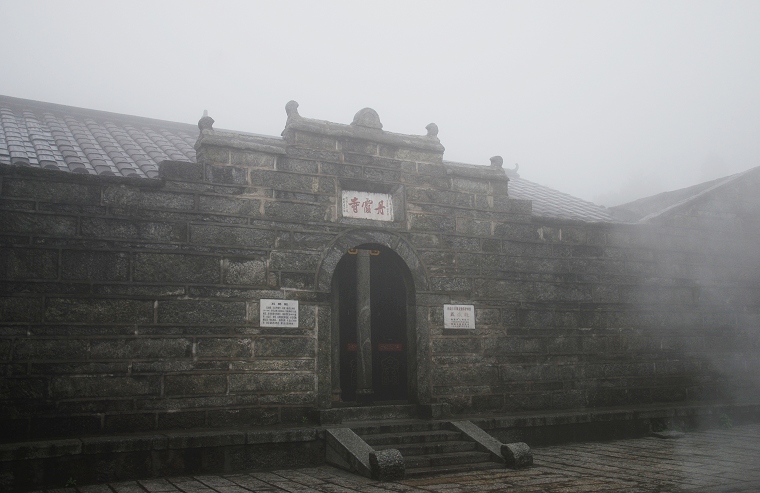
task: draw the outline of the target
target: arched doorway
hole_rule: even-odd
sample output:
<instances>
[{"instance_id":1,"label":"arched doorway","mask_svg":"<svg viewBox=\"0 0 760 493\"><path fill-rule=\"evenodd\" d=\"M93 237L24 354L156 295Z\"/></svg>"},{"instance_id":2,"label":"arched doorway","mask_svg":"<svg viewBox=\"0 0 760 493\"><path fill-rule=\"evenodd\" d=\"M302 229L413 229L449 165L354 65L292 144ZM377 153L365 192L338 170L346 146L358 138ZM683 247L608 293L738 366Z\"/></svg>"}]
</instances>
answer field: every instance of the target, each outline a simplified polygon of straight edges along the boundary
<instances>
[{"instance_id":1,"label":"arched doorway","mask_svg":"<svg viewBox=\"0 0 760 493\"><path fill-rule=\"evenodd\" d=\"M333 276L334 309L336 314L338 350L333 353L337 357L333 364L338 366L338 371L333 371L333 375L340 378L340 401L347 403L359 402L365 403L409 400L413 377L412 372L416 367L413 360L416 355L413 337L414 311L414 283L410 272L403 259L391 249L380 244L366 243L347 249L336 266ZM337 390L337 382L333 382L333 387Z\"/></svg>"}]
</instances>

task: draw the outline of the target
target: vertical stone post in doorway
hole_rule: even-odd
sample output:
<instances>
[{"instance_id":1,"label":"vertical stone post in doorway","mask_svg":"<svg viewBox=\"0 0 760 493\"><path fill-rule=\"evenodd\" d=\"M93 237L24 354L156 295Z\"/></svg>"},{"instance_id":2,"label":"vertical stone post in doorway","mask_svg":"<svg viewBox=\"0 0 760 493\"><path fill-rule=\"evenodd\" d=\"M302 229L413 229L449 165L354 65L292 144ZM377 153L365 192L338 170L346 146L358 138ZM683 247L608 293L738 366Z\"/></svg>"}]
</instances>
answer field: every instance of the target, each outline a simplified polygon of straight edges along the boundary
<instances>
[{"instance_id":1,"label":"vertical stone post in doorway","mask_svg":"<svg viewBox=\"0 0 760 493\"><path fill-rule=\"evenodd\" d=\"M356 397L358 402L371 403L373 399L372 364L371 314L370 297L370 250L359 249L357 257L357 277L356 282L357 298L357 384Z\"/></svg>"}]
</instances>

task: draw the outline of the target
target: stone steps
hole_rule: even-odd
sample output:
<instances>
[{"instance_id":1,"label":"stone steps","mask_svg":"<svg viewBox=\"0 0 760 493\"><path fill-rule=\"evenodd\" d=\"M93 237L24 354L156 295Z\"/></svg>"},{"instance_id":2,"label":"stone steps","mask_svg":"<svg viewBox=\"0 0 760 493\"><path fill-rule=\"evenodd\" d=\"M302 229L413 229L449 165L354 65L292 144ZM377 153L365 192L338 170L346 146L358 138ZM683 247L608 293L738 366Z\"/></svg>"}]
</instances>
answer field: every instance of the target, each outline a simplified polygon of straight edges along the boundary
<instances>
[{"instance_id":1,"label":"stone steps","mask_svg":"<svg viewBox=\"0 0 760 493\"><path fill-rule=\"evenodd\" d=\"M394 445L382 445L372 447L376 450L380 450L392 448L399 450L404 457L441 454L446 453L468 452L476 450L476 444L470 441L458 440L452 441L418 443Z\"/></svg>"},{"instance_id":2,"label":"stone steps","mask_svg":"<svg viewBox=\"0 0 760 493\"><path fill-rule=\"evenodd\" d=\"M411 477L503 467L503 465L493 461L490 453L480 450L477 443L461 432L449 429L448 423L443 421L426 421L409 419L386 422L358 422L350 424L350 428L374 450L396 449L403 455L407 478Z\"/></svg>"},{"instance_id":3,"label":"stone steps","mask_svg":"<svg viewBox=\"0 0 760 493\"><path fill-rule=\"evenodd\" d=\"M417 432L379 433L365 436L365 441L370 445L377 449L384 446L392 446L397 448L402 445L407 444L413 444L461 440L461 433L453 431L443 430L437 430L422 434Z\"/></svg>"}]
</instances>

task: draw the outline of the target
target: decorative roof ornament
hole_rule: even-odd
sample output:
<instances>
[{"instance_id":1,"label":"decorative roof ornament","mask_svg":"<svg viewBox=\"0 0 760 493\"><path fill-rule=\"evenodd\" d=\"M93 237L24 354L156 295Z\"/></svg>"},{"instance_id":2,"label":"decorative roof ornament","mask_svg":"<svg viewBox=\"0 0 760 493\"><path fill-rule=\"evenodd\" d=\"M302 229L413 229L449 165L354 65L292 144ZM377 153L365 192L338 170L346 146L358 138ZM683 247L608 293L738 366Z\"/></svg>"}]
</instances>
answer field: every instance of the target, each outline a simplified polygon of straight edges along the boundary
<instances>
[{"instance_id":1,"label":"decorative roof ornament","mask_svg":"<svg viewBox=\"0 0 760 493\"><path fill-rule=\"evenodd\" d=\"M439 130L438 126L434 123L430 123L425 127L427 131L427 137L437 138L437 137Z\"/></svg>"},{"instance_id":2,"label":"decorative roof ornament","mask_svg":"<svg viewBox=\"0 0 760 493\"><path fill-rule=\"evenodd\" d=\"M374 109L366 107L360 110L355 114L353 121L350 125L365 127L365 128L382 129L383 125L380 121L378 113Z\"/></svg>"},{"instance_id":3,"label":"decorative roof ornament","mask_svg":"<svg viewBox=\"0 0 760 493\"><path fill-rule=\"evenodd\" d=\"M502 167L503 169L503 158L500 156L494 156L490 158L491 166L492 167L501 169Z\"/></svg>"},{"instance_id":4,"label":"decorative roof ornament","mask_svg":"<svg viewBox=\"0 0 760 493\"><path fill-rule=\"evenodd\" d=\"M214 119L208 116L208 111L204 110L202 118L198 122L198 126L202 133L207 130L209 131L213 131L212 127L214 123Z\"/></svg>"},{"instance_id":5,"label":"decorative roof ornament","mask_svg":"<svg viewBox=\"0 0 760 493\"><path fill-rule=\"evenodd\" d=\"M292 118L300 118L300 115L298 111L299 104L294 100L290 100L285 106L286 113L289 120Z\"/></svg>"}]
</instances>

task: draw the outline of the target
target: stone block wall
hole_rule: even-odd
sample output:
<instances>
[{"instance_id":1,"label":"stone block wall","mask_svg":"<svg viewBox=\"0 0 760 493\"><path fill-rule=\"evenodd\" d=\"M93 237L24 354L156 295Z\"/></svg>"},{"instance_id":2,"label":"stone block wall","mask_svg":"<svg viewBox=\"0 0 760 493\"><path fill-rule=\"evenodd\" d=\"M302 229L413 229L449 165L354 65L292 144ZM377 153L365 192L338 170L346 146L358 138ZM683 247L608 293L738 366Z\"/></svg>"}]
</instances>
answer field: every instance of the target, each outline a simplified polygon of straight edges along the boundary
<instances>
[{"instance_id":1,"label":"stone block wall","mask_svg":"<svg viewBox=\"0 0 760 493\"><path fill-rule=\"evenodd\" d=\"M345 247L371 242L392 248L405 260L414 280L417 349L415 402L449 402L456 413L529 411L708 400L757 400L756 372L760 310L756 209L734 211L734 219L715 222L699 210L645 225L591 224L532 217L530 202L508 198L508 181L499 168L446 164L438 138L401 136L364 126L343 126L304 119L291 114L282 139L260 139L203 129L198 145L198 163L162 162L160 180L102 177L0 166L0 422L4 440L180 428L254 426L309 423L311 409L330 407L332 310L331 275ZM391 223L341 217L340 190L364 190L393 194L396 217ZM259 327L259 299L299 300L298 328ZM443 303L475 304L476 330L443 329Z\"/></svg>"}]
</instances>

